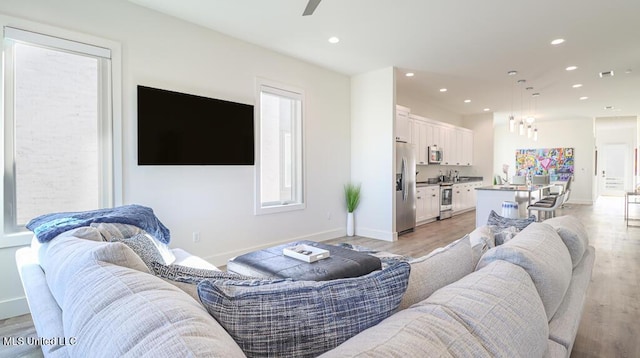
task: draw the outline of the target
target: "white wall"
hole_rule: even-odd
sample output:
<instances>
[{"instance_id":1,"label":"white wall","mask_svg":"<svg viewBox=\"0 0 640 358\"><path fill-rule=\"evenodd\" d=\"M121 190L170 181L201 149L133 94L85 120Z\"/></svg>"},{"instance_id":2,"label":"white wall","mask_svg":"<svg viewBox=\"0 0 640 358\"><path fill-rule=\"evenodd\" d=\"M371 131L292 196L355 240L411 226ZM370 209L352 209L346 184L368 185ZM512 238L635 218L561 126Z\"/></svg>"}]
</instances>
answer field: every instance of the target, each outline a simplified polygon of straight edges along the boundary
<instances>
[{"instance_id":1,"label":"white wall","mask_svg":"<svg viewBox=\"0 0 640 358\"><path fill-rule=\"evenodd\" d=\"M352 77L351 84L351 179L357 183L361 183L361 202L354 214L355 218L355 234L389 241L397 239L397 234L395 230L395 200L394 179L395 141L395 68L389 67Z\"/></svg>"},{"instance_id":2,"label":"white wall","mask_svg":"<svg viewBox=\"0 0 640 358\"><path fill-rule=\"evenodd\" d=\"M396 92L397 104L403 106L410 108L412 113L424 117L434 120L451 124L456 126L465 127L463 124L463 117L459 114L452 112L441 107L435 99L425 96L414 90L398 86Z\"/></svg>"},{"instance_id":3,"label":"white wall","mask_svg":"<svg viewBox=\"0 0 640 358\"><path fill-rule=\"evenodd\" d=\"M515 174L515 150L520 149L549 148L574 148L575 164L570 202L586 204L592 204L594 199L592 192L594 176L594 164L595 142L593 130L593 118L576 118L564 119L552 118L547 120L537 122L539 137L537 142L517 134L517 128L515 133L509 133L506 123L496 124L494 134L494 152L493 173L502 175L502 164L509 164L509 178Z\"/></svg>"},{"instance_id":4,"label":"white wall","mask_svg":"<svg viewBox=\"0 0 640 358\"><path fill-rule=\"evenodd\" d=\"M492 185L493 179L494 146L492 145L494 141L494 126L493 115L489 113L484 113L464 117L462 126L472 130L474 135L473 148L473 165L465 171L465 175L472 176L479 176L483 177L484 185Z\"/></svg>"},{"instance_id":5,"label":"white wall","mask_svg":"<svg viewBox=\"0 0 640 358\"><path fill-rule=\"evenodd\" d=\"M23 18L116 41L122 44L123 164L123 202L140 204L152 207L162 222L171 229L172 245L198 254L219 265L231 257L251 250L301 238L321 240L345 235L346 215L343 196L343 186L350 178L350 79L345 76L134 5L124 0L59 0L54 2L43 0L3 0L0 4L0 13ZM200 166L138 167L137 162L136 85L140 84L240 102L254 104L255 77L260 77L302 88L306 96L305 120L306 210L259 216L254 216L254 168L250 166ZM19 301L23 295L12 258L14 248L0 249L0 269L4 273L0 287L0 318L23 313L3 303ZM194 231L200 232L201 242L193 243L191 237Z\"/></svg>"}]
</instances>

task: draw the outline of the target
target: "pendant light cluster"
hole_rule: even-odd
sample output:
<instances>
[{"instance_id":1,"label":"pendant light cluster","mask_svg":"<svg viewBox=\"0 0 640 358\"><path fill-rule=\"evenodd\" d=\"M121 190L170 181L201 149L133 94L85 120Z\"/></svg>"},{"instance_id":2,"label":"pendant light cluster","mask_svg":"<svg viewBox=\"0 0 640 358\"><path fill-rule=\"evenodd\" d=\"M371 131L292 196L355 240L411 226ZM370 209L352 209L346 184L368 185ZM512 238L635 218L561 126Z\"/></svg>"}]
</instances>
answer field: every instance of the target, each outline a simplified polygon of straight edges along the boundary
<instances>
[{"instance_id":1,"label":"pendant light cluster","mask_svg":"<svg viewBox=\"0 0 640 358\"><path fill-rule=\"evenodd\" d=\"M520 119L518 123L518 132L520 136L525 136L525 131L528 138L537 141L538 137L538 130L534 123L535 121L535 103L540 94L541 93L533 93L531 96L534 102L532 110L530 101L529 115L525 118L524 109L524 91L532 91L534 87L528 87L524 88L526 81L525 79L521 79L516 82L520 87L520 102L521 106ZM508 128L511 133L515 133L516 121L513 112L514 92L512 85L511 102L511 113L509 117L509 123ZM508 72L508 76L515 76L518 72L513 70Z\"/></svg>"}]
</instances>

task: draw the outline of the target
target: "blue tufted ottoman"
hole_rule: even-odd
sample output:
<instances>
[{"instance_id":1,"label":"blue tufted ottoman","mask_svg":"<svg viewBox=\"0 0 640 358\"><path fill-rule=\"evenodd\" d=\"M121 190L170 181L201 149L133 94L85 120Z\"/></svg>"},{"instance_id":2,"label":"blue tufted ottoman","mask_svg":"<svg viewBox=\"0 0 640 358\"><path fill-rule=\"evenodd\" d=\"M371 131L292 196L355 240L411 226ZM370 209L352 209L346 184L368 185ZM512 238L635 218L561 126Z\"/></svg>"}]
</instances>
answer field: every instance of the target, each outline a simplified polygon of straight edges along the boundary
<instances>
[{"instance_id":1,"label":"blue tufted ottoman","mask_svg":"<svg viewBox=\"0 0 640 358\"><path fill-rule=\"evenodd\" d=\"M227 271L251 277L268 278L290 278L298 280L310 280L319 281L362 276L381 268L381 261L376 257L363 253L335 246L309 241L297 241L241 255L229 260L227 264ZM304 244L321 248L330 251L330 257L311 263L305 262L283 255L283 248Z\"/></svg>"}]
</instances>

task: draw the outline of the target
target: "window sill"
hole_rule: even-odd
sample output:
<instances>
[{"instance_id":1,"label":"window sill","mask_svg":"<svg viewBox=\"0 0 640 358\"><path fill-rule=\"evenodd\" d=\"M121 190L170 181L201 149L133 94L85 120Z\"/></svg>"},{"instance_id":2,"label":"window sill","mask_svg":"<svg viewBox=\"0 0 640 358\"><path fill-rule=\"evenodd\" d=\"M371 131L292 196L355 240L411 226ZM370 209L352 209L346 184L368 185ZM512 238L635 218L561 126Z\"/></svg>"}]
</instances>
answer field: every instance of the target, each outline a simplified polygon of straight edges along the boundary
<instances>
[{"instance_id":1,"label":"window sill","mask_svg":"<svg viewBox=\"0 0 640 358\"><path fill-rule=\"evenodd\" d=\"M306 204L302 203L292 204L276 205L265 207L257 207L255 211L255 215L264 215L277 213L294 211L298 210L302 210L306 208Z\"/></svg>"},{"instance_id":2,"label":"window sill","mask_svg":"<svg viewBox=\"0 0 640 358\"><path fill-rule=\"evenodd\" d=\"M14 247L25 246L30 245L31 241L33 237L33 232L21 232L19 233L11 233L9 234L5 233L0 241L0 249Z\"/></svg>"}]
</instances>

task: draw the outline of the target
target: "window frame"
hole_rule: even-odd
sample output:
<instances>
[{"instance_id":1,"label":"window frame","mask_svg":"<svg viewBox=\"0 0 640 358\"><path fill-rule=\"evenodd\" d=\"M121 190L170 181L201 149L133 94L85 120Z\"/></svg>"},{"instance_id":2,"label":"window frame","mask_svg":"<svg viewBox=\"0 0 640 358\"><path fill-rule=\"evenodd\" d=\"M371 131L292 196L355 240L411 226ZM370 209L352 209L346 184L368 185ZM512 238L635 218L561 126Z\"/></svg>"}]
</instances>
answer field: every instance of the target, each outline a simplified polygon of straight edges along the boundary
<instances>
[{"instance_id":1,"label":"window frame","mask_svg":"<svg viewBox=\"0 0 640 358\"><path fill-rule=\"evenodd\" d=\"M254 112L255 121L254 125L255 133L255 156L256 160L255 167L255 215L260 215L303 210L306 208L306 191L305 138L305 95L303 90L292 86L260 78L256 78L256 98ZM295 133L292 133L292 139L294 142L294 152L289 153L298 160L297 163L299 167L297 178L291 178L293 184L294 182L297 199L291 202L277 203L266 205L262 202L261 191L261 174L262 169L261 162L261 137L262 133L261 128L262 121L261 114L261 96L263 92L292 99L299 100L300 104L299 112L300 117L295 126ZM280 145L281 153L284 139L283 137ZM280 168L281 174L284 176L282 165ZM282 178L281 183L286 180Z\"/></svg>"},{"instance_id":2,"label":"window frame","mask_svg":"<svg viewBox=\"0 0 640 358\"><path fill-rule=\"evenodd\" d=\"M102 96L98 109L101 118L99 122L100 152L100 160L109 162L100 166L100 207L108 207L122 205L122 114L121 45L116 42L33 22L0 15L0 28L2 32L2 61L0 65L0 109L1 120L0 133L5 143L0 148L0 158L3 162L3 188L0 192L3 212L0 228L3 234L0 240L0 248L18 246L22 246L29 243L33 234L21 225L16 225L15 197L15 173L14 138L13 87L14 82L13 73L13 43L18 42L73 53L86 54L77 50L95 49L98 53L88 53L93 57L101 53L110 53L110 58L107 63L100 63L99 80L100 90L110 94L109 96ZM39 41L52 41L47 44ZM107 97L108 101L103 100Z\"/></svg>"}]
</instances>

